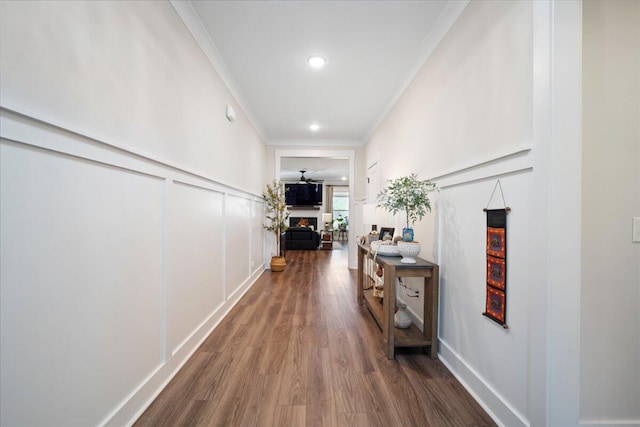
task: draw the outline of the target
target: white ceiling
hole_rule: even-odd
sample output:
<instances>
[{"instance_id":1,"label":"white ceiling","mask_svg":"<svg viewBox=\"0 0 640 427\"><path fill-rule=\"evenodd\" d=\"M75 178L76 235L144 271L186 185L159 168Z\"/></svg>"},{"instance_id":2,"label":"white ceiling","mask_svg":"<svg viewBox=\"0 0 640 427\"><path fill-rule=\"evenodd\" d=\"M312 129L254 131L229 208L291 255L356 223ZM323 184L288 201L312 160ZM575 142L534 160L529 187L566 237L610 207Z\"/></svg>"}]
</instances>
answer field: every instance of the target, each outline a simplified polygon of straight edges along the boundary
<instances>
[{"instance_id":1,"label":"white ceiling","mask_svg":"<svg viewBox=\"0 0 640 427\"><path fill-rule=\"evenodd\" d=\"M192 10L188 3L172 0L173 5L267 144L275 145L358 146L366 141L465 6L467 1L430 0L426 1L191 1ZM326 66L319 70L310 68L306 61L312 54L320 54L328 59ZM309 130L310 123L318 123L321 128L316 134Z\"/></svg>"},{"instance_id":2,"label":"white ceiling","mask_svg":"<svg viewBox=\"0 0 640 427\"><path fill-rule=\"evenodd\" d=\"M249 1L169 0L267 145L320 146L346 147L363 145L468 3L469 0L361 1ZM280 180L291 181L299 179L301 170L307 170L305 177L336 184L345 183L341 178L349 175L348 160L303 157L281 158ZM321 70L309 68L306 60L317 53L329 61ZM320 130L314 133L308 129L311 123L320 124Z\"/></svg>"}]
</instances>

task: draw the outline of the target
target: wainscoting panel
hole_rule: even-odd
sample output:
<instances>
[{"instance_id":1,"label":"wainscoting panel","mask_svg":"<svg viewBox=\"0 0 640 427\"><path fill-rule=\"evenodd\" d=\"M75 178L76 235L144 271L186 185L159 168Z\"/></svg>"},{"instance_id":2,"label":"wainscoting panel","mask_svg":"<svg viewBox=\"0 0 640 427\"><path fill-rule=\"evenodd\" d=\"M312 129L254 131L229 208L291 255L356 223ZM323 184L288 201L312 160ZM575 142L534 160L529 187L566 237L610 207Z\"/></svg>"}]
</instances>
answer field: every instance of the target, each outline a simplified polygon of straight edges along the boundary
<instances>
[{"instance_id":1,"label":"wainscoting panel","mask_svg":"<svg viewBox=\"0 0 640 427\"><path fill-rule=\"evenodd\" d=\"M248 193L194 172L175 167L39 119L0 107L0 250L1 392L0 425L56 425L119 426L132 424L264 270L262 218L262 201L257 194Z\"/></svg>"},{"instance_id":2,"label":"wainscoting panel","mask_svg":"<svg viewBox=\"0 0 640 427\"><path fill-rule=\"evenodd\" d=\"M440 357L493 417L505 425L528 426L527 415L530 329L537 326L530 324L529 288L538 285L531 282L531 260L530 235L536 232L536 224L530 214L534 201L530 199L533 173L522 157L500 159L458 174L455 184L443 187L438 195L437 213L438 261L440 267L440 315L439 338L442 343ZM500 178L507 205L512 209L508 216L508 251L509 267L507 271L508 294L507 307L508 330L480 315L485 309L486 269L486 218L482 208L487 207L493 188ZM488 207L493 208L504 207L502 196L497 191ZM502 170L501 174L495 175L496 170Z\"/></svg>"},{"instance_id":3,"label":"wainscoting panel","mask_svg":"<svg viewBox=\"0 0 640 427\"><path fill-rule=\"evenodd\" d=\"M37 148L1 140L1 288L2 425L97 425L134 390L162 364L161 300L163 180L147 175Z\"/></svg>"},{"instance_id":4,"label":"wainscoting panel","mask_svg":"<svg viewBox=\"0 0 640 427\"><path fill-rule=\"evenodd\" d=\"M225 236L226 270L226 296L229 300L235 298L234 293L240 289L243 284L248 280L251 275L250 264L251 260L247 258L247 252L251 254L251 202L249 199L233 195L227 195L225 202L225 210L226 232Z\"/></svg>"},{"instance_id":5,"label":"wainscoting panel","mask_svg":"<svg viewBox=\"0 0 640 427\"><path fill-rule=\"evenodd\" d=\"M251 237L252 241L251 248L251 271L254 275L257 269L262 270L264 267L264 246L265 231L263 227L264 219L264 212L263 203L255 200L251 202Z\"/></svg>"},{"instance_id":6,"label":"wainscoting panel","mask_svg":"<svg viewBox=\"0 0 640 427\"><path fill-rule=\"evenodd\" d=\"M223 194L211 190L174 181L168 191L167 246L167 322L168 344L172 355L224 302L224 259L220 249L224 236L223 207Z\"/></svg>"}]
</instances>

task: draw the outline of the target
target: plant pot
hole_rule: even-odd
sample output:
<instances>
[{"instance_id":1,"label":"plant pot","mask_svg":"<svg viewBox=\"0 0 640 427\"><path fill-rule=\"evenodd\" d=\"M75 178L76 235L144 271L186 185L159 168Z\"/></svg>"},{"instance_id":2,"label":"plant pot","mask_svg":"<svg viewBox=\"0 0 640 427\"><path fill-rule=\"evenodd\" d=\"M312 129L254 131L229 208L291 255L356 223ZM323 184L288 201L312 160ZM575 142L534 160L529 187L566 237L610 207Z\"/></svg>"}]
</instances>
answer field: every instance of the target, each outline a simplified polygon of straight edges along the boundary
<instances>
[{"instance_id":1,"label":"plant pot","mask_svg":"<svg viewBox=\"0 0 640 427\"><path fill-rule=\"evenodd\" d=\"M400 263L411 264L416 264L416 258L420 252L421 246L419 242L412 242L398 241L397 245L399 254L403 256Z\"/></svg>"},{"instance_id":2,"label":"plant pot","mask_svg":"<svg viewBox=\"0 0 640 427\"><path fill-rule=\"evenodd\" d=\"M281 272L285 270L286 264L285 257L283 256L272 256L270 265L271 267L271 271L274 272Z\"/></svg>"}]
</instances>

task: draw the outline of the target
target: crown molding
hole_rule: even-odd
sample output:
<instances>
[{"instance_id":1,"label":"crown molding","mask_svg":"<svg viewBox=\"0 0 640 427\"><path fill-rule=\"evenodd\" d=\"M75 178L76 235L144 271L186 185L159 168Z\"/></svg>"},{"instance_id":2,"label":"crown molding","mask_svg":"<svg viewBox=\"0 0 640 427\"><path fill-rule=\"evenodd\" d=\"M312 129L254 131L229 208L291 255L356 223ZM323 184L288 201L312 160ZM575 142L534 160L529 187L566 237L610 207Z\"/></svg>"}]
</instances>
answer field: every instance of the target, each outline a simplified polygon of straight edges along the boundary
<instances>
[{"instance_id":1,"label":"crown molding","mask_svg":"<svg viewBox=\"0 0 640 427\"><path fill-rule=\"evenodd\" d=\"M398 88L387 105L381 112L368 131L363 134L362 141L367 142L381 123L391 110L435 50L450 29L470 2L470 0L450 0L438 18L433 28L422 42L415 59L414 64L410 69L405 80Z\"/></svg>"},{"instance_id":2,"label":"crown molding","mask_svg":"<svg viewBox=\"0 0 640 427\"><path fill-rule=\"evenodd\" d=\"M199 16L190 1L178 0L169 0L170 3L212 66L222 81L236 101L265 144L270 140L262 125L256 117L245 98L214 43Z\"/></svg>"},{"instance_id":3,"label":"crown molding","mask_svg":"<svg viewBox=\"0 0 640 427\"><path fill-rule=\"evenodd\" d=\"M265 143L270 146L293 146L300 147L298 146L321 147L360 147L364 145L364 142L360 140L328 139L272 139Z\"/></svg>"},{"instance_id":4,"label":"crown molding","mask_svg":"<svg viewBox=\"0 0 640 427\"><path fill-rule=\"evenodd\" d=\"M369 139L387 115L424 65L443 38L470 2L470 0L453 0L449 2L439 17L434 27L423 41L415 60L405 79L395 92L390 101L380 113L377 118L359 140L336 140L327 139L323 140L307 139L270 139L246 100L239 86L232 75L205 27L190 1L178 0L168 0L213 67L265 144L271 146L289 146L302 145L330 147L339 146L361 147Z\"/></svg>"}]
</instances>

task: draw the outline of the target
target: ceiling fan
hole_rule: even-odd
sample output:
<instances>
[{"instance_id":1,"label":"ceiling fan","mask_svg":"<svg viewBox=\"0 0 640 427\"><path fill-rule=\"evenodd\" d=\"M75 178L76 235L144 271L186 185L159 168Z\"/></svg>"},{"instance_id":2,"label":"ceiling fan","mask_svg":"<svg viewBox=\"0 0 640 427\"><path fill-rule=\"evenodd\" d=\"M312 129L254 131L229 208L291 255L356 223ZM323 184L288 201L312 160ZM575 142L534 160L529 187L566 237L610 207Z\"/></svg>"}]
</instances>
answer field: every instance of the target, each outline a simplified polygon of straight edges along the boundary
<instances>
[{"instance_id":1,"label":"ceiling fan","mask_svg":"<svg viewBox=\"0 0 640 427\"><path fill-rule=\"evenodd\" d=\"M309 178L307 178L303 175L308 171L304 170L300 170L301 174L301 176L299 180L299 183L321 183L324 181L320 180L316 180Z\"/></svg>"}]
</instances>

